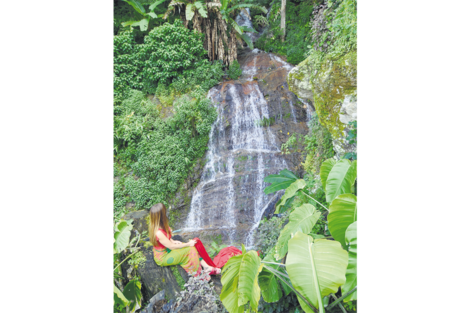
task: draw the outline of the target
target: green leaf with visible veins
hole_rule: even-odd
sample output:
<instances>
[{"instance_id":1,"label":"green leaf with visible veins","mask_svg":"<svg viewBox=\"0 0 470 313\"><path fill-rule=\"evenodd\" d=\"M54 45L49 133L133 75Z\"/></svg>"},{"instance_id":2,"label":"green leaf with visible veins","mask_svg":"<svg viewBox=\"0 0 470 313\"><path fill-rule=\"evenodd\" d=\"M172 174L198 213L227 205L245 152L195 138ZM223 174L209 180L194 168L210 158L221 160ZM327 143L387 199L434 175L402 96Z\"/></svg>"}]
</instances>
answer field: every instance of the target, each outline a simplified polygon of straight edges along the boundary
<instances>
[{"instance_id":1,"label":"green leaf with visible veins","mask_svg":"<svg viewBox=\"0 0 470 313\"><path fill-rule=\"evenodd\" d=\"M349 246L349 256L348 265L346 273L346 280L345 284L341 287L343 295L357 286L357 222L354 222L347 228L345 236L346 242ZM348 301L357 300L357 290L350 295L343 300Z\"/></svg>"},{"instance_id":2,"label":"green leaf with visible veins","mask_svg":"<svg viewBox=\"0 0 470 313\"><path fill-rule=\"evenodd\" d=\"M302 189L306 186L306 182L302 179L298 179L298 180L292 183L286 190L280 201L276 206L275 214L278 214L280 209L286 202L289 198L293 197L298 190Z\"/></svg>"},{"instance_id":3,"label":"green leaf with visible veins","mask_svg":"<svg viewBox=\"0 0 470 313\"><path fill-rule=\"evenodd\" d=\"M288 247L289 252L286 261L286 268L294 288L318 309L320 313L324 313L324 307L322 303L322 298L332 293L336 293L339 287L345 283L345 275L348 262L348 253L343 250L339 242L323 239L319 239L313 242L313 238L301 232L297 232L292 239L289 240ZM298 298L303 310L306 312L312 313L313 311L299 296Z\"/></svg>"},{"instance_id":4,"label":"green leaf with visible veins","mask_svg":"<svg viewBox=\"0 0 470 313\"><path fill-rule=\"evenodd\" d=\"M286 254L288 249L288 242L292 235L299 231L306 234L310 233L312 229L321 215L320 211L316 210L314 206L308 203L306 203L298 207L290 214L289 219L289 223L283 228L281 232L277 243L276 244L276 253L274 257L279 260L283 258Z\"/></svg>"}]
</instances>

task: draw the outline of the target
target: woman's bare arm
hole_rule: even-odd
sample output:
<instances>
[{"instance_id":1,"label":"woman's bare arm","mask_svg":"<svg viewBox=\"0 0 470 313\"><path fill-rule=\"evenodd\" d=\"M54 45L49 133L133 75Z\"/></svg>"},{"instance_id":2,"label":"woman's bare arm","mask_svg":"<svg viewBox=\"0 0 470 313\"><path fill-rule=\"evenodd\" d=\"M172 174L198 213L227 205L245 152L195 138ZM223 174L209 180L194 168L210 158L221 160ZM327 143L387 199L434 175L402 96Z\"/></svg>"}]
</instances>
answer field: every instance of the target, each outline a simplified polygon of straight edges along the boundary
<instances>
[{"instance_id":1,"label":"woman's bare arm","mask_svg":"<svg viewBox=\"0 0 470 313\"><path fill-rule=\"evenodd\" d=\"M173 242L164 235L161 231L157 231L157 237L160 243L167 248L171 249L172 250L179 249L190 246L194 246L196 242L197 241L191 240L187 243L180 243L178 244Z\"/></svg>"}]
</instances>

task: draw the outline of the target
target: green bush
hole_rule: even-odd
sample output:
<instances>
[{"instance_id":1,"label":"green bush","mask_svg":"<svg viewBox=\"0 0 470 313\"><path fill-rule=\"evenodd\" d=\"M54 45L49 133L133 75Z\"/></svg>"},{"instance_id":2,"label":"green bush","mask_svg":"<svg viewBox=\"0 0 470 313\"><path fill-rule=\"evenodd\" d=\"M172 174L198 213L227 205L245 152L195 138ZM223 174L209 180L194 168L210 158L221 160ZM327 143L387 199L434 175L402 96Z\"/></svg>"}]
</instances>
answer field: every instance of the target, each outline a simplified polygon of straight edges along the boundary
<instances>
[{"instance_id":1,"label":"green bush","mask_svg":"<svg viewBox=\"0 0 470 313\"><path fill-rule=\"evenodd\" d=\"M242 73L242 70L237 60L234 60L232 64L229 67L228 71L228 75L231 79L235 80L239 78L237 77L240 77Z\"/></svg>"},{"instance_id":2,"label":"green bush","mask_svg":"<svg viewBox=\"0 0 470 313\"><path fill-rule=\"evenodd\" d=\"M142 74L144 85L144 91L148 93L154 93L158 82L169 84L177 77L185 71L195 68L198 62L202 60L206 53L203 47L202 34L196 32L192 32L183 26L181 21L178 20L173 24L166 23L161 26L154 28L144 39L144 43L139 51L139 57L143 64Z\"/></svg>"}]
</instances>

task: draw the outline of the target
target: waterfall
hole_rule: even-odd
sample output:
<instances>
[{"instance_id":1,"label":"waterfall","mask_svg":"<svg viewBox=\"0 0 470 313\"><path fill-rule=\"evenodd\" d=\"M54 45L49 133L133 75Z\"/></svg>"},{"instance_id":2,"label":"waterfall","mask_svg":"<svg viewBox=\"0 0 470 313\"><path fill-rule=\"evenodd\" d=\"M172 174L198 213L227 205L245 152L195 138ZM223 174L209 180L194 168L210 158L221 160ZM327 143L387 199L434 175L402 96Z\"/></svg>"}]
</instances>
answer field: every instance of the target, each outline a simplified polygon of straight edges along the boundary
<instances>
[{"instance_id":1,"label":"waterfall","mask_svg":"<svg viewBox=\"0 0 470 313\"><path fill-rule=\"evenodd\" d=\"M193 193L189 212L182 231L190 236L195 235L213 240L214 236L222 236L225 243L236 245L244 244L248 249L254 246L254 235L266 209L272 208L284 191L266 195L264 191L268 184L263 181L266 176L277 173L289 167L288 157L280 152L282 129L288 122L290 126L305 122L305 113L310 120L311 114L308 110L299 117L294 107L297 98L284 86L286 74L294 67L273 54L259 51L245 52L241 58L242 77L238 80L223 82L209 91L208 96L212 101L219 115L210 132L206 162L199 182ZM273 82L270 81L263 92L254 76L273 75ZM248 9L248 16L242 11L236 19L237 24L252 27ZM277 97L268 104L264 95L266 88ZM282 120L282 115L291 113L292 119ZM271 124L276 116L281 116L280 120L276 119L276 125ZM283 102L289 106L281 105L281 97Z\"/></svg>"}]
</instances>

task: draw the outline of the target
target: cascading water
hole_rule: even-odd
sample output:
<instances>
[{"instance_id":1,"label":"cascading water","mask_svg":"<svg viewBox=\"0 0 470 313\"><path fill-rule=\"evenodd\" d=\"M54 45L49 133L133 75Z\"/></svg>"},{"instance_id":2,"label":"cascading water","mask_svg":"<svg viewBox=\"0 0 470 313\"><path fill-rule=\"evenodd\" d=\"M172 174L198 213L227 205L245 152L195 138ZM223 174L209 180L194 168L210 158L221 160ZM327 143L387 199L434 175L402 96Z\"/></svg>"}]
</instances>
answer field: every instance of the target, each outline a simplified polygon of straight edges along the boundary
<instances>
[{"instance_id":1,"label":"cascading water","mask_svg":"<svg viewBox=\"0 0 470 313\"><path fill-rule=\"evenodd\" d=\"M279 173L283 169L292 167L293 162L286 155L280 154L281 136L289 135L289 131L281 132L289 127L299 127L305 124L307 115L311 115L294 104L299 99L288 90L285 78L287 74L293 67L278 57L258 50L246 53L241 57L242 75L239 80L225 82L211 89L208 95L218 111L218 117L211 130L206 161L201 178L193 194L189 213L182 231L187 234L196 234L201 238L222 235L224 242L236 245L244 244L248 247L254 246L254 233L260 222L266 209L272 208L283 192L267 195L263 191L268 184L263 181L266 176ZM250 19L242 12L237 18L238 24L252 27ZM256 76L262 75L267 83L260 86Z\"/></svg>"}]
</instances>

